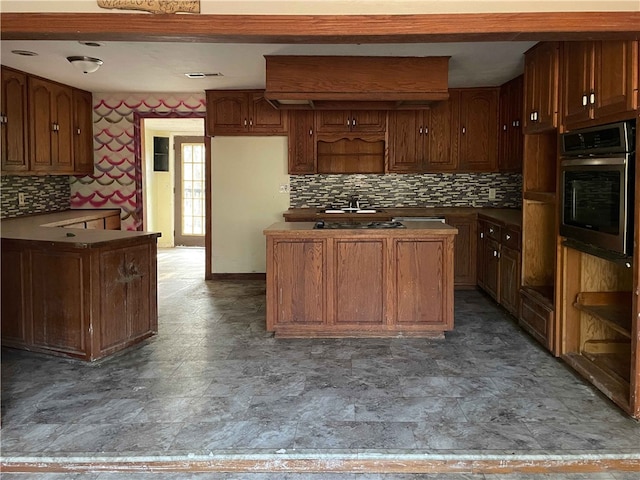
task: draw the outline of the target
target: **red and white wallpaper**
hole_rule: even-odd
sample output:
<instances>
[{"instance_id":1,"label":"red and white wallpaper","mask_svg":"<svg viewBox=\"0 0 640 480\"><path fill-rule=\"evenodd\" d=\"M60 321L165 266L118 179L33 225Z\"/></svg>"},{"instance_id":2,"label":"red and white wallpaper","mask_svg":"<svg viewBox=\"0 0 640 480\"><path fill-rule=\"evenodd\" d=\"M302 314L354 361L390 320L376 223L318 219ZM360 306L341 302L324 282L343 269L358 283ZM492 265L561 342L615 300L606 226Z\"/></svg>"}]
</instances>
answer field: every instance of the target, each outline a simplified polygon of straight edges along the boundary
<instances>
[{"instance_id":1,"label":"red and white wallpaper","mask_svg":"<svg viewBox=\"0 0 640 480\"><path fill-rule=\"evenodd\" d=\"M204 116L206 111L206 103L204 93L200 94L187 93L181 94L94 94L94 175L79 177L71 177L71 208L121 208L122 229L141 230L143 225L142 178L142 170L140 146L140 117L183 117Z\"/></svg>"}]
</instances>

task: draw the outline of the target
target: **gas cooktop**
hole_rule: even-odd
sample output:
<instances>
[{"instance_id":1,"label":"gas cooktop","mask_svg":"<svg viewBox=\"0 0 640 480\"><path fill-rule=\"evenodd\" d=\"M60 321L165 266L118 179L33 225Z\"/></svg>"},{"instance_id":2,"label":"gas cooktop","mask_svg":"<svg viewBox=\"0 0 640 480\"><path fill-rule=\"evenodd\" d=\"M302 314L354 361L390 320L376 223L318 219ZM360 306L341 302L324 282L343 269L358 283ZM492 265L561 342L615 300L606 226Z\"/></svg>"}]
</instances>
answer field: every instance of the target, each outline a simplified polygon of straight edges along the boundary
<instances>
[{"instance_id":1,"label":"gas cooktop","mask_svg":"<svg viewBox=\"0 0 640 480\"><path fill-rule=\"evenodd\" d=\"M331 222L319 221L314 225L314 229L384 229L405 228L407 227L400 222L396 221L386 221L364 222Z\"/></svg>"}]
</instances>

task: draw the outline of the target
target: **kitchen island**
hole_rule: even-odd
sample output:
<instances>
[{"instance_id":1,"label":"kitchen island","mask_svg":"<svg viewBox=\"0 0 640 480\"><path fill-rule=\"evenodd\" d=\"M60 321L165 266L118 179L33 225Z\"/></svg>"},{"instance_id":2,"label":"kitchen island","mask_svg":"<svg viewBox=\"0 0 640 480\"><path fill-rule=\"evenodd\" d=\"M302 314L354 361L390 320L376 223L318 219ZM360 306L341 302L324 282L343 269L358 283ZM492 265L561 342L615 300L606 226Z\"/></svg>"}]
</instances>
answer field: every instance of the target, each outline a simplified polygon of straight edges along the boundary
<instances>
[{"instance_id":1,"label":"kitchen island","mask_svg":"<svg viewBox=\"0 0 640 480\"><path fill-rule=\"evenodd\" d=\"M358 228L355 223L352 228L328 228L314 229L314 222L279 222L264 230L267 242L267 298L266 329L281 337L375 337L400 336L442 337L445 331L453 330L454 240L458 229L442 223L426 222L409 222L402 228Z\"/></svg>"},{"instance_id":2,"label":"kitchen island","mask_svg":"<svg viewBox=\"0 0 640 480\"><path fill-rule=\"evenodd\" d=\"M2 288L2 345L11 347L92 361L121 350L157 333L157 288L156 243L158 233L125 231L119 230L119 210L74 210L2 220L1 244Z\"/></svg>"}]
</instances>

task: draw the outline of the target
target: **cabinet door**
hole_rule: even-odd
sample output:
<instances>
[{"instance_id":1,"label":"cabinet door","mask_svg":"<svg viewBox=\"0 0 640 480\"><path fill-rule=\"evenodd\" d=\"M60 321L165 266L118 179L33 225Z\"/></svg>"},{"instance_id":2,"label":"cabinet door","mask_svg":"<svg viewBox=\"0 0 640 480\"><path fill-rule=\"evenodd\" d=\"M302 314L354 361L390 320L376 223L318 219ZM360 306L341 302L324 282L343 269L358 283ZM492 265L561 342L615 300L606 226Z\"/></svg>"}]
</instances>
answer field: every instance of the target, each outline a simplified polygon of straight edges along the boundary
<instances>
[{"instance_id":1,"label":"cabinet door","mask_svg":"<svg viewBox=\"0 0 640 480\"><path fill-rule=\"evenodd\" d=\"M1 329L2 343L10 345L23 345L29 342L28 335L29 335L27 317L28 302L27 279L28 272L27 257L25 250L21 248L9 247L3 245L0 259L1 269L1 280L0 285L2 302L0 303L2 316Z\"/></svg>"},{"instance_id":2,"label":"cabinet door","mask_svg":"<svg viewBox=\"0 0 640 480\"><path fill-rule=\"evenodd\" d=\"M530 51L525 54L524 81L523 112L523 125L524 133L532 133L535 129L535 123L533 119L533 115L536 108L537 97L535 93L538 87L536 73L539 67L538 65L539 61L534 51Z\"/></svg>"},{"instance_id":3,"label":"cabinet door","mask_svg":"<svg viewBox=\"0 0 640 480\"><path fill-rule=\"evenodd\" d=\"M33 326L33 341L35 345L70 354L85 356L88 349L87 339L90 313L87 307L90 296L91 283L89 279L88 262L87 258L77 253L59 251L53 252L36 250L31 253L31 298Z\"/></svg>"},{"instance_id":4,"label":"cabinet door","mask_svg":"<svg viewBox=\"0 0 640 480\"><path fill-rule=\"evenodd\" d=\"M450 92L450 100L435 103L430 110L425 112L426 118L425 124L429 130L425 130L426 139L423 145L426 147L425 162L427 171L448 171L455 170L458 165L458 134L454 129L458 122L459 102L457 92Z\"/></svg>"},{"instance_id":5,"label":"cabinet door","mask_svg":"<svg viewBox=\"0 0 640 480\"><path fill-rule=\"evenodd\" d=\"M476 248L476 226L477 222L473 216L465 217L447 216L446 223L458 229L458 233L455 238L454 243L454 284L457 286L472 286L476 285L476 259L477 255Z\"/></svg>"},{"instance_id":6,"label":"cabinet door","mask_svg":"<svg viewBox=\"0 0 640 480\"><path fill-rule=\"evenodd\" d=\"M592 110L589 105L589 95L593 91L594 47L593 42L564 42L563 47L563 93L562 97L564 124L569 128L577 122L588 120L592 115Z\"/></svg>"},{"instance_id":7,"label":"cabinet door","mask_svg":"<svg viewBox=\"0 0 640 480\"><path fill-rule=\"evenodd\" d=\"M266 101L262 93L253 93L251 96L251 103L249 111L249 130L254 133L271 134L285 134L287 131L287 111L274 108L270 103Z\"/></svg>"},{"instance_id":8,"label":"cabinet door","mask_svg":"<svg viewBox=\"0 0 640 480\"><path fill-rule=\"evenodd\" d=\"M226 135L243 134L248 132L249 120L249 110L247 94L245 92L223 91L206 91L207 105L207 135Z\"/></svg>"},{"instance_id":9,"label":"cabinet door","mask_svg":"<svg viewBox=\"0 0 640 480\"><path fill-rule=\"evenodd\" d=\"M445 278L446 272L441 271L445 260L445 244L443 240L426 241L416 240L393 240L394 244L395 263L394 268L396 312L395 318L396 324L444 324L446 320L446 306L445 286L450 279Z\"/></svg>"},{"instance_id":10,"label":"cabinet door","mask_svg":"<svg viewBox=\"0 0 640 480\"><path fill-rule=\"evenodd\" d=\"M386 129L386 111L379 111L375 110L371 111L363 110L351 111L351 130L355 132L385 133Z\"/></svg>"},{"instance_id":11,"label":"cabinet door","mask_svg":"<svg viewBox=\"0 0 640 480\"><path fill-rule=\"evenodd\" d=\"M321 240L307 240L303 241L274 241L273 260L275 280L274 285L279 286L278 291L272 292L275 311L275 324L290 324L307 325L322 324L326 317L326 295L325 288L326 282L324 266L325 258L325 242Z\"/></svg>"},{"instance_id":12,"label":"cabinet door","mask_svg":"<svg viewBox=\"0 0 640 480\"><path fill-rule=\"evenodd\" d=\"M484 266L484 288L487 293L498 302L500 302L500 244L494 240L487 238L485 243Z\"/></svg>"},{"instance_id":13,"label":"cabinet door","mask_svg":"<svg viewBox=\"0 0 640 480\"><path fill-rule=\"evenodd\" d=\"M389 113L388 158L387 171L397 173L413 172L418 173L423 171L423 154L425 142L428 142L428 137L424 133L425 125L422 120L423 116L422 112L418 111L408 110L404 111L400 110Z\"/></svg>"},{"instance_id":14,"label":"cabinet door","mask_svg":"<svg viewBox=\"0 0 640 480\"><path fill-rule=\"evenodd\" d=\"M539 67L536 71L537 79L537 86L535 94L538 99L537 105L538 119L536 122L536 131L544 131L551 130L557 127L558 96L557 97L558 90L559 50L557 42L545 43L542 48L538 49L537 54L540 60Z\"/></svg>"},{"instance_id":15,"label":"cabinet door","mask_svg":"<svg viewBox=\"0 0 640 480\"><path fill-rule=\"evenodd\" d=\"M477 285L484 289L485 287L485 260L487 249L486 224L483 220L478 220L477 227L477 248L476 275Z\"/></svg>"},{"instance_id":16,"label":"cabinet door","mask_svg":"<svg viewBox=\"0 0 640 480\"><path fill-rule=\"evenodd\" d=\"M500 90L499 105L499 135L498 158L498 169L503 172L522 171L522 164L523 138L521 125L522 119L523 97L523 76L521 75L503 85Z\"/></svg>"},{"instance_id":17,"label":"cabinet door","mask_svg":"<svg viewBox=\"0 0 640 480\"><path fill-rule=\"evenodd\" d=\"M351 112L347 110L321 110L317 112L316 119L316 129L317 133L346 133L351 131Z\"/></svg>"},{"instance_id":18,"label":"cabinet door","mask_svg":"<svg viewBox=\"0 0 640 480\"><path fill-rule=\"evenodd\" d=\"M595 44L595 86L596 84L594 111L595 117L600 118L610 115L631 112L637 108L638 70L638 41L602 41Z\"/></svg>"},{"instance_id":19,"label":"cabinet door","mask_svg":"<svg viewBox=\"0 0 640 480\"><path fill-rule=\"evenodd\" d=\"M383 240L349 240L337 239L334 244L335 248L333 276L335 283L333 313L334 322L338 325L353 325L360 330L371 324L379 325L384 323L384 290L387 283L385 264L386 260L385 249L387 243Z\"/></svg>"},{"instance_id":20,"label":"cabinet door","mask_svg":"<svg viewBox=\"0 0 640 480\"><path fill-rule=\"evenodd\" d=\"M460 141L460 151L459 166L461 170L476 171L492 171L496 169L497 163L497 126L498 122L497 113L497 89L473 89L462 91L460 95L460 125L459 129Z\"/></svg>"},{"instance_id":21,"label":"cabinet door","mask_svg":"<svg viewBox=\"0 0 640 480\"><path fill-rule=\"evenodd\" d=\"M90 92L74 89L73 94L74 126L74 143L73 147L74 159L74 173L79 174L92 174L94 169L93 130L93 112L92 95Z\"/></svg>"},{"instance_id":22,"label":"cabinet door","mask_svg":"<svg viewBox=\"0 0 640 480\"><path fill-rule=\"evenodd\" d=\"M126 283L127 293L127 304L128 340L137 338L151 331L157 331L157 318L155 314L157 280L152 266L156 263L154 248L147 245L141 245L126 249L125 262L125 270L128 274L130 281Z\"/></svg>"},{"instance_id":23,"label":"cabinet door","mask_svg":"<svg viewBox=\"0 0 640 480\"><path fill-rule=\"evenodd\" d=\"M51 83L35 78L28 78L29 94L30 136L29 148L32 171L46 172L52 170L52 158L55 117L54 105L50 88Z\"/></svg>"},{"instance_id":24,"label":"cabinet door","mask_svg":"<svg viewBox=\"0 0 640 480\"><path fill-rule=\"evenodd\" d=\"M26 75L20 72L7 69L3 67L1 73L2 90L0 94L1 109L0 116L0 122L1 131L0 142L1 166L2 171L13 172L28 171L28 161L27 80Z\"/></svg>"},{"instance_id":25,"label":"cabinet door","mask_svg":"<svg viewBox=\"0 0 640 480\"><path fill-rule=\"evenodd\" d=\"M316 173L316 155L314 127L314 111L292 110L288 116L289 120L288 149L288 174L311 174Z\"/></svg>"},{"instance_id":26,"label":"cabinet door","mask_svg":"<svg viewBox=\"0 0 640 480\"><path fill-rule=\"evenodd\" d=\"M53 170L57 172L72 173L73 169L74 119L74 110L73 91L70 87L54 84L52 90L52 95L55 103L56 127L53 142L54 147L53 152Z\"/></svg>"},{"instance_id":27,"label":"cabinet door","mask_svg":"<svg viewBox=\"0 0 640 480\"><path fill-rule=\"evenodd\" d=\"M520 311L520 285L521 281L520 276L521 267L520 252L503 246L501 251L500 264L500 302L511 314L518 318Z\"/></svg>"}]
</instances>

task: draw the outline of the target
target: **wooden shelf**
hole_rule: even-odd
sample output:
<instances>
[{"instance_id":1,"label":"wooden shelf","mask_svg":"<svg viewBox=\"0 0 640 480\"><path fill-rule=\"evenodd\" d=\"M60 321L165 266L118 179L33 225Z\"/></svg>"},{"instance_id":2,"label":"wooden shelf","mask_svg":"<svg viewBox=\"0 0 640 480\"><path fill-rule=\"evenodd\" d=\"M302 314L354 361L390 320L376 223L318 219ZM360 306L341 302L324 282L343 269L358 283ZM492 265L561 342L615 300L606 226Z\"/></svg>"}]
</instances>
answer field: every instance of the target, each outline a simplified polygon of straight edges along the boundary
<instances>
[{"instance_id":1,"label":"wooden shelf","mask_svg":"<svg viewBox=\"0 0 640 480\"><path fill-rule=\"evenodd\" d=\"M555 192L539 191L523 191L523 199L528 200L535 201L545 203L555 203L556 199L556 195Z\"/></svg>"},{"instance_id":2,"label":"wooden shelf","mask_svg":"<svg viewBox=\"0 0 640 480\"><path fill-rule=\"evenodd\" d=\"M608 327L626 337L631 339L631 327L632 313L631 292L581 292L577 296L573 306L579 310L583 311L605 323Z\"/></svg>"},{"instance_id":3,"label":"wooden shelf","mask_svg":"<svg viewBox=\"0 0 640 480\"><path fill-rule=\"evenodd\" d=\"M536 299L539 303L546 304L552 311L554 308L554 286L550 285L546 285L542 286L522 286L521 291Z\"/></svg>"},{"instance_id":4,"label":"wooden shelf","mask_svg":"<svg viewBox=\"0 0 640 480\"><path fill-rule=\"evenodd\" d=\"M588 356L577 353L569 353L562 356L565 361L581 375L585 378L608 397L626 411L630 413L630 389L629 376L625 379L622 378L623 372L615 369L622 367L620 359L612 359L610 354L589 354ZM627 357L629 365L631 357Z\"/></svg>"}]
</instances>

